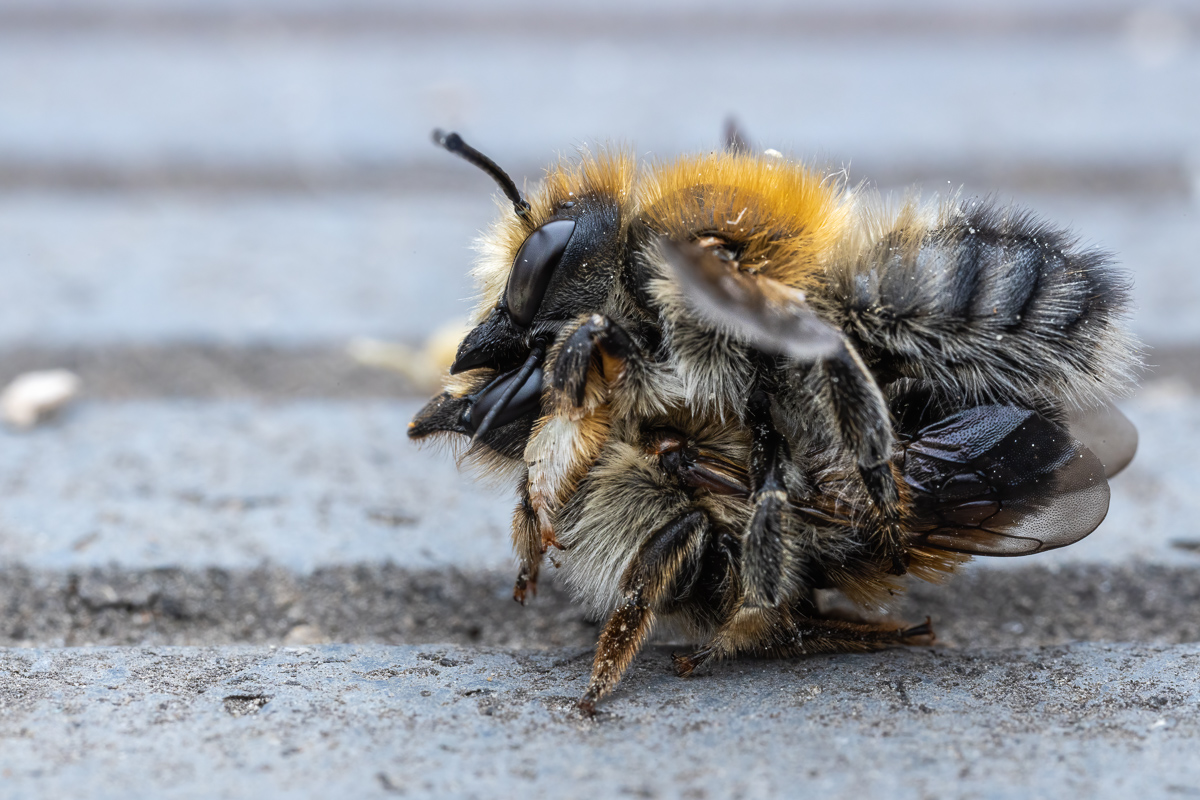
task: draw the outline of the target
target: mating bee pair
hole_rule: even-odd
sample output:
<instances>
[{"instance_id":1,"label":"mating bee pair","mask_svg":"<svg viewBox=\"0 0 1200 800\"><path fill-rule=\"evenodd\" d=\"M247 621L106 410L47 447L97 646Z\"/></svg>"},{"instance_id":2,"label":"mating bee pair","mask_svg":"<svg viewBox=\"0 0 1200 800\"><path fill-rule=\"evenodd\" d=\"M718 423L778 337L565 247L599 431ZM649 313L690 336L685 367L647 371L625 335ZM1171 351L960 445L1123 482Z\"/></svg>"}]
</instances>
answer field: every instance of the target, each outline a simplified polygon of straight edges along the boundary
<instances>
[{"instance_id":1,"label":"mating bee pair","mask_svg":"<svg viewBox=\"0 0 1200 800\"><path fill-rule=\"evenodd\" d=\"M716 657L869 650L930 636L928 624L908 628L822 617L815 590L835 588L862 605L879 607L906 573L933 580L974 555L1023 555L1069 544L1092 532L1108 512L1108 478L1132 458L1137 433L1107 400L1131 386L1138 346L1125 329L1129 284L1104 253L1077 248L1071 236L1022 212L979 201L887 202L770 152L755 155L734 135L725 151L640 168L629 154L604 152L554 166L527 200L498 165L453 135L434 134L439 144L489 172L511 202L483 238L476 274L484 296L475 327L463 340L444 389L409 425L412 439L456 433L470 438L464 457L489 473L519 475L512 536L520 565L514 595L524 603L548 551L577 597L598 615L607 615L582 708L589 711L612 690L658 619L705 644L675 662L681 675Z\"/></svg>"}]
</instances>

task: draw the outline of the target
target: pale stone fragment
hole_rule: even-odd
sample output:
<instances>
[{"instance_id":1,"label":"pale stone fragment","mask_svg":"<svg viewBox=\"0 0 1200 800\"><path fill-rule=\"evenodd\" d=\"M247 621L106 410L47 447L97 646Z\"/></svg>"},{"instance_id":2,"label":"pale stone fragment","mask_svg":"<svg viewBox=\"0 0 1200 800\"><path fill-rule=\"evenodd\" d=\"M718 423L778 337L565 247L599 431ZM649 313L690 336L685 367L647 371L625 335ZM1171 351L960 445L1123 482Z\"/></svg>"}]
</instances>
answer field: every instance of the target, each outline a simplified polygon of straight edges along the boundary
<instances>
[{"instance_id":1,"label":"pale stone fragment","mask_svg":"<svg viewBox=\"0 0 1200 800\"><path fill-rule=\"evenodd\" d=\"M81 386L80 378L68 369L49 370L28 372L20 375L11 382L0 395L0 414L6 423L18 429L29 429L70 402L79 393Z\"/></svg>"}]
</instances>

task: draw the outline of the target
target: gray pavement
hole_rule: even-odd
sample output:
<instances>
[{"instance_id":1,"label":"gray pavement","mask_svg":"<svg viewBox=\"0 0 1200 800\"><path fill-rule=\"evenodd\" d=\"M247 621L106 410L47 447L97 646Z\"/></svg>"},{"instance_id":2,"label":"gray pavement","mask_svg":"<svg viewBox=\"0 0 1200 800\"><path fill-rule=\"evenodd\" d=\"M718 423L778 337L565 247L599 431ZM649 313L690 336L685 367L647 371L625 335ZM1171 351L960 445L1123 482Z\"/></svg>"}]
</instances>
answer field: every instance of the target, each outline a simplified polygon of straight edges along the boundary
<instances>
[{"instance_id":1,"label":"gray pavement","mask_svg":"<svg viewBox=\"0 0 1200 800\"><path fill-rule=\"evenodd\" d=\"M66 796L85 786L92 797L432 796L445 797L755 797L791 795L800 789L813 795L923 797L947 795L1010 798L1072 794L1090 797L1189 796L1200 791L1200 762L1194 757L1200 726L1200 645L1150 646L1085 644L1027 650L910 650L877 655L721 665L687 681L670 675L666 650L654 649L634 667L618 693L595 720L581 720L571 706L586 684L590 652L580 648L531 652L455 647L135 648L10 651L0 655L0 734L5 740L0 766L8 797Z\"/></svg>"},{"instance_id":2,"label":"gray pavement","mask_svg":"<svg viewBox=\"0 0 1200 800\"><path fill-rule=\"evenodd\" d=\"M1030 158L1125 162L1185 155L1200 145L1200 110L1176 99L1200 94L1200 53L1188 45L1191 16L1171 18L1146 44L1108 13L1100 36L1072 38L1069 23L1050 38L1039 31L1037 14L1019 15L1004 38L991 35L989 14L949 32L928 25L939 13L902 15L918 24L882 26L845 25L838 37L819 25L781 24L748 8L698 26L692 11L683 23L670 13L547 15L530 10L521 18L491 12L478 27L443 12L445 24L429 29L411 6L408 19L372 30L369 25L334 36L301 36L258 30L245 35L154 36L154 31L17 32L0 45L1 157L38 163L192 163L329 165L435 161L426 143L431 123L468 128L505 162L554 152L590 137L637 143L639 150L662 154L712 146L722 115L736 110L771 146L831 154L836 160ZM544 76L544 89L514 76ZM38 92L27 89L30 74L37 75ZM1184 28L1182 40L1170 20Z\"/></svg>"},{"instance_id":3,"label":"gray pavement","mask_svg":"<svg viewBox=\"0 0 1200 800\"><path fill-rule=\"evenodd\" d=\"M405 429L416 405L309 403L262 405L251 403L211 405L180 401L171 404L135 403L81 407L74 415L26 436L0 432L6 500L0 510L0 555L39 568L63 569L114 562L133 567L186 566L246 567L268 562L305 572L320 564L395 561L412 567L453 566L468 569L507 563L511 501L460 476L451 459L417 451L406 439Z\"/></svg>"},{"instance_id":4,"label":"gray pavement","mask_svg":"<svg viewBox=\"0 0 1200 800\"><path fill-rule=\"evenodd\" d=\"M47 424L23 435L0 429L0 787L3 797L612 796L1186 797L1200 795L1200 494L1200 289L1194 244L1200 183L1200 16L1190 0L1144 5L1123 0L1018 0L1001 7L939 0L740 4L670 1L550 9L522 0L499 10L479 0L427 8L384 0L65 0L53 3L0 2L0 382L26 369L71 366L84 377L84 397ZM470 241L494 213L488 178L429 145L433 125L457 127L522 179L536 180L544 163L586 141L626 141L645 159L712 147L731 111L757 140L892 188L996 190L1114 252L1136 279L1135 331L1149 343L1152 373L1123 407L1142 433L1139 458L1114 483L1109 520L1082 543L1038 558L978 560L942 586L915 584L890 612L897 619L933 618L938 645L877 655L721 664L686 682L670 675L668 653L690 645L662 633L594 722L574 715L598 628L549 577L529 608L511 602L510 491L459 475L449 454L412 448L404 426L422 398L411 381L353 364L344 348L355 335L416 342L470 311Z\"/></svg>"},{"instance_id":5,"label":"gray pavement","mask_svg":"<svg viewBox=\"0 0 1200 800\"><path fill-rule=\"evenodd\" d=\"M115 563L140 569L174 566L240 568L275 563L303 574L321 565L392 562L411 568L496 569L511 563L508 534L513 498L508 486L491 487L457 471L450 453L410 445L404 429L421 401L312 401L280 402L174 400L169 402L84 403L51 424L30 433L0 432L0 483L6 498L0 509L0 556L39 569L76 569ZM1126 409L1142 435L1138 459L1112 482L1113 498L1108 519L1096 533L1072 547L1038 556L1040 565L1151 563L1200 567L1193 545L1200 543L1200 471L1192 445L1200 435L1200 399L1170 382L1150 384ZM985 568L1022 568L1031 559L980 559Z\"/></svg>"},{"instance_id":6,"label":"gray pavement","mask_svg":"<svg viewBox=\"0 0 1200 800\"><path fill-rule=\"evenodd\" d=\"M464 321L473 310L472 242L495 214L489 181L445 154L448 165L477 180L451 195L340 193L312 196L245 193L205 195L14 193L0 196L0 263L11 305L0 319L0 347L37 343L64 346L153 342L264 343L292 347L342 342L359 334L417 342L438 327ZM1057 194L1018 189L997 195L1002 202L1019 202L1076 231L1083 242L1108 249L1134 277L1138 289L1134 328L1150 344L1176 345L1200 341L1200 316L1175 311L1200 303L1200 271L1193 269L1196 206L1188 199L1170 195ZM928 180L928 192L946 191L947 183ZM421 149L434 150L423 135ZM717 138L715 116L710 140Z\"/></svg>"},{"instance_id":7,"label":"gray pavement","mask_svg":"<svg viewBox=\"0 0 1200 800\"><path fill-rule=\"evenodd\" d=\"M6 611L0 623L0 646L161 645L358 642L397 644L436 642L535 649L551 646L594 647L600 628L555 582L553 572L546 576L537 598L523 608L510 600L514 570L415 569L387 562L321 567L305 575L278 566L135 569L114 564L63 571L10 567L0 570L0 604ZM998 570L974 563L940 586L913 581L888 616L915 623L930 616L939 645L1017 649L1080 642L1186 643L1200 640L1200 572L1194 565L1168 566L1145 563L1044 565L1035 560L1018 568Z\"/></svg>"}]
</instances>

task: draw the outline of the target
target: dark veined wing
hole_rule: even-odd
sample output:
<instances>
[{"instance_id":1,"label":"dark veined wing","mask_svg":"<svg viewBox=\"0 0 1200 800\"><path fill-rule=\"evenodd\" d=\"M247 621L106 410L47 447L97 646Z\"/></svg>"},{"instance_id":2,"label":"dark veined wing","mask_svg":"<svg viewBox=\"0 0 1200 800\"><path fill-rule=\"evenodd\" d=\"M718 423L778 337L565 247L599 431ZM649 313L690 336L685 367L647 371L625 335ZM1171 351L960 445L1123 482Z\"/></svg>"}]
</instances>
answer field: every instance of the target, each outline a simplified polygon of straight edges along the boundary
<instances>
[{"instance_id":1,"label":"dark veined wing","mask_svg":"<svg viewBox=\"0 0 1200 800\"><path fill-rule=\"evenodd\" d=\"M1068 423L1071 434L1095 453L1105 467L1106 477L1111 478L1125 468L1135 456L1138 444L1138 432L1132 422L1110 402L1096 408L1073 413L1069 416Z\"/></svg>"},{"instance_id":2,"label":"dark veined wing","mask_svg":"<svg viewBox=\"0 0 1200 800\"><path fill-rule=\"evenodd\" d=\"M786 355L803 362L817 361L832 355L842 348L842 339L837 329L820 319L805 302L803 293L771 279L743 272L697 245L664 239L659 242L665 260L673 269L691 305L699 315L740 340L744 340L765 351Z\"/></svg>"},{"instance_id":3,"label":"dark veined wing","mask_svg":"<svg viewBox=\"0 0 1200 800\"><path fill-rule=\"evenodd\" d=\"M947 551L990 556L1022 556L1069 545L1088 535L1103 521L1109 507L1109 489L1101 459L1063 427L1030 410L1013 406L989 405L966 409L921 429L906 446L902 471L913 497L913 543Z\"/></svg>"}]
</instances>

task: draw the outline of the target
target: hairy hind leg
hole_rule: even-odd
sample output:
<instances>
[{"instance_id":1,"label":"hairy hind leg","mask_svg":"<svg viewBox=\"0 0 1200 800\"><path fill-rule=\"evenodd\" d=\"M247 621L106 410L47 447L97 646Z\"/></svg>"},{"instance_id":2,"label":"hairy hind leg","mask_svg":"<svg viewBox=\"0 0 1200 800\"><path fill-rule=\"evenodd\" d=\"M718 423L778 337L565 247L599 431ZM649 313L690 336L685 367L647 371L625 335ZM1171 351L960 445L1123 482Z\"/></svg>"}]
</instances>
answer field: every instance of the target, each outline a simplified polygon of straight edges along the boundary
<instances>
[{"instance_id":1,"label":"hairy hind leg","mask_svg":"<svg viewBox=\"0 0 1200 800\"><path fill-rule=\"evenodd\" d=\"M758 607L774 607L781 598L786 571L783 530L783 514L788 502L788 491L784 481L784 464L790 460L790 449L786 438L776 429L771 416L770 397L763 391L757 390L752 393L747 405L746 421L752 433L749 473L753 513L743 538L741 571L746 605Z\"/></svg>"},{"instance_id":2,"label":"hairy hind leg","mask_svg":"<svg viewBox=\"0 0 1200 800\"><path fill-rule=\"evenodd\" d=\"M520 565L512 596L523 604L528 595L536 594L536 583L541 559L550 547L560 547L554 529L555 514L595 461L608 436L612 410L609 404L623 392L645 395L646 359L638 344L617 324L601 315L585 315L568 335L551 351L548 412L536 422L525 451L526 473L519 488L520 501L514 513L513 540Z\"/></svg>"},{"instance_id":3,"label":"hairy hind leg","mask_svg":"<svg viewBox=\"0 0 1200 800\"><path fill-rule=\"evenodd\" d=\"M894 436L889 407L882 392L858 354L847 341L843 346L836 355L821 362L813 372L816 393L831 418L843 444L855 460L860 478L872 504L882 552L891 562L892 572L900 576L908 570L902 521L909 502L897 469L890 461Z\"/></svg>"},{"instance_id":4,"label":"hairy hind leg","mask_svg":"<svg viewBox=\"0 0 1200 800\"><path fill-rule=\"evenodd\" d=\"M655 607L679 591L680 585L686 585L700 568L700 560L706 540L708 524L704 513L694 509L658 529L641 547L623 574L620 583L621 600L602 631L598 644L588 689L578 703L579 708L587 714L593 714L597 702L612 691L649 634L653 623Z\"/></svg>"},{"instance_id":5,"label":"hairy hind leg","mask_svg":"<svg viewBox=\"0 0 1200 800\"><path fill-rule=\"evenodd\" d=\"M512 525L512 541L518 561L518 574L514 584L513 599L524 606L527 596L537 596L537 584L541 563L546 551L536 514L530 502L528 491L528 471L518 484L519 501L514 511Z\"/></svg>"},{"instance_id":6,"label":"hairy hind leg","mask_svg":"<svg viewBox=\"0 0 1200 800\"><path fill-rule=\"evenodd\" d=\"M674 656L675 671L682 677L689 675L697 668L710 660L731 658L744 654L778 658L823 653L864 652L879 650L897 644L921 644L930 642L934 635L929 619L920 625L899 627L889 623L866 623L814 618L798 615L785 608L743 608L739 609L706 645L691 654Z\"/></svg>"}]
</instances>

